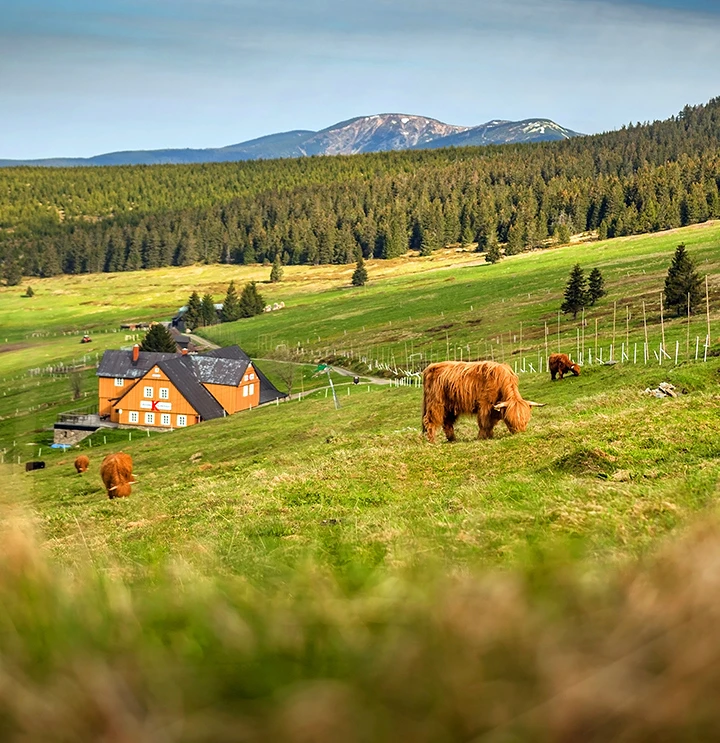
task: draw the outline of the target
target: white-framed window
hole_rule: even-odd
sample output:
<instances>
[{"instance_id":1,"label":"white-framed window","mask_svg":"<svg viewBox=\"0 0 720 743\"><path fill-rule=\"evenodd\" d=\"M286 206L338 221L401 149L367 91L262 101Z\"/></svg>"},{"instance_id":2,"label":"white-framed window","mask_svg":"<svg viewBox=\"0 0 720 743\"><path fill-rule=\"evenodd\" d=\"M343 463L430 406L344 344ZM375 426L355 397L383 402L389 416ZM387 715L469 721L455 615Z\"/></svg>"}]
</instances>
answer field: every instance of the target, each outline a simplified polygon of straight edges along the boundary
<instances>
[{"instance_id":1,"label":"white-framed window","mask_svg":"<svg viewBox=\"0 0 720 743\"><path fill-rule=\"evenodd\" d=\"M129 423L138 423L139 421L139 415L137 411L129 411L129 417L128 419Z\"/></svg>"},{"instance_id":2,"label":"white-framed window","mask_svg":"<svg viewBox=\"0 0 720 743\"><path fill-rule=\"evenodd\" d=\"M148 425L154 425L155 423L155 413L153 412L146 412L145 415L145 424Z\"/></svg>"},{"instance_id":3,"label":"white-framed window","mask_svg":"<svg viewBox=\"0 0 720 743\"><path fill-rule=\"evenodd\" d=\"M154 391L152 386L145 386L143 395L145 398L152 399L153 397L153 393Z\"/></svg>"},{"instance_id":4,"label":"white-framed window","mask_svg":"<svg viewBox=\"0 0 720 743\"><path fill-rule=\"evenodd\" d=\"M170 426L171 424L171 415L166 413L162 414L161 415L161 425L166 426Z\"/></svg>"},{"instance_id":5,"label":"white-framed window","mask_svg":"<svg viewBox=\"0 0 720 743\"><path fill-rule=\"evenodd\" d=\"M249 380L254 380L255 378L255 377L254 373L250 373L249 376Z\"/></svg>"},{"instance_id":6,"label":"white-framed window","mask_svg":"<svg viewBox=\"0 0 720 743\"><path fill-rule=\"evenodd\" d=\"M248 393L250 396L254 395L255 387L254 383L250 384L248 389Z\"/></svg>"},{"instance_id":7,"label":"white-framed window","mask_svg":"<svg viewBox=\"0 0 720 743\"><path fill-rule=\"evenodd\" d=\"M248 386L243 386L242 389L242 395L243 397L247 397L248 395Z\"/></svg>"},{"instance_id":8,"label":"white-framed window","mask_svg":"<svg viewBox=\"0 0 720 743\"><path fill-rule=\"evenodd\" d=\"M114 386L117 387L123 387L124 385L124 379L122 378L115 378L114 381Z\"/></svg>"},{"instance_id":9,"label":"white-framed window","mask_svg":"<svg viewBox=\"0 0 720 743\"><path fill-rule=\"evenodd\" d=\"M160 388L159 391L159 397L161 400L165 400L169 399L169 388Z\"/></svg>"},{"instance_id":10,"label":"white-framed window","mask_svg":"<svg viewBox=\"0 0 720 743\"><path fill-rule=\"evenodd\" d=\"M248 378L248 374L245 374L243 378L244 379L242 380L247 382L249 377Z\"/></svg>"},{"instance_id":11,"label":"white-framed window","mask_svg":"<svg viewBox=\"0 0 720 743\"><path fill-rule=\"evenodd\" d=\"M185 427L187 424L187 419L186 415L177 415L177 426L180 427Z\"/></svg>"}]
</instances>

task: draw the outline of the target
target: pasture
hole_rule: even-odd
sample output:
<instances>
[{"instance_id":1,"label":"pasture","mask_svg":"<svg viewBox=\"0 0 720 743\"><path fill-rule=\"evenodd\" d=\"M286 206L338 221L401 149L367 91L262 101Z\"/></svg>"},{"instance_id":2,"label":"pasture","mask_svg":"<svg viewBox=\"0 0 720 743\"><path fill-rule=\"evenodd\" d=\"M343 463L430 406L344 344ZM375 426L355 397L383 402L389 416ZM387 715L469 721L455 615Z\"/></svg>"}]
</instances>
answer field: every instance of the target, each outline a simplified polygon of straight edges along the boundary
<instances>
[{"instance_id":1,"label":"pasture","mask_svg":"<svg viewBox=\"0 0 720 743\"><path fill-rule=\"evenodd\" d=\"M359 741L572 740L589 728L605 741L635 725L638 740L674 730L680 739L713 735L713 673L699 658L713 657L718 543L716 521L720 478L718 315L719 224L526 255L487 267L470 253L370 264L371 283L357 290L346 287L352 267L286 268L294 280L266 287L269 299L286 301L286 310L203 331L218 343L238 342L255 357L276 357L263 365L276 383L290 349L302 360L292 384L318 388L308 396L166 434L100 432L68 453L42 453L48 468L27 473L18 464L2 464L3 552L0 567L1 733L31 740L114 739L140 741ZM552 322L571 265L602 268L609 293L587 317L598 319L606 348L614 303L632 308L632 338L642 337L636 310L658 293L674 247L682 240L710 280L713 330L708 363L689 361L583 366L582 375L551 383L549 373L519 375L522 396L547 404L533 413L527 432L510 437L501 423L493 440L477 441L474 420L460 420L455 444L429 444L420 437L421 388L364 383L356 386L338 374L340 410L313 374L318 358L333 354L359 366L357 356L411 365L414 353L429 357L480 355L502 334L491 353L520 364L545 353L544 322ZM19 435L12 452L47 441L45 427L62 407L74 407L67 378L29 377L26 371L46 359L71 360L81 347L67 332L93 331L93 352L120 345L113 327L123 320L167 318L193 288L223 287L228 279L258 278L268 268L213 266L129 275L72 277L32 283L39 298L56 291L66 309L54 315L51 300L37 307L41 323L23 329L17 288L0 290L0 303L12 308L7 350L0 357L5 381L0 435ZM137 483L128 499L108 501L98 473L103 456L121 449L132 456ZM580 323L562 318L560 345L574 355ZM663 718L674 682L687 691L685 711ZM681 645L696 662L690 685L672 653ZM677 386L679 397L660 399L642 393L666 380ZM683 318L667 318L667 341L687 341ZM90 456L90 470L78 476L72 463L79 452ZM705 317L694 316L691 333L704 334ZM79 300L103 302L87 316ZM649 331L660 340L655 315ZM90 369L82 383L94 390Z\"/></svg>"}]
</instances>

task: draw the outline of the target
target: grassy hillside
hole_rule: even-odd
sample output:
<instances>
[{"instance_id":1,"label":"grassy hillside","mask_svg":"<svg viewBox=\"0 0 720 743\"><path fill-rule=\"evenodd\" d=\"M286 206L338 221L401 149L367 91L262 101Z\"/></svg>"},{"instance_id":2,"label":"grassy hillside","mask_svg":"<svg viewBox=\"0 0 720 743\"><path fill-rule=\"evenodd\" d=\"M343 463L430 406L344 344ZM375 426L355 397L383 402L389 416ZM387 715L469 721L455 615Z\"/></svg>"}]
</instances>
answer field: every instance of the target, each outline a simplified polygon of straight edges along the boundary
<instances>
[{"instance_id":1,"label":"grassy hillside","mask_svg":"<svg viewBox=\"0 0 720 743\"><path fill-rule=\"evenodd\" d=\"M537 740L616 739L629 730L641 741L664 735L684 740L714 738L714 714L718 540L715 530L701 526L657 560L649 556L691 524L715 520L720 492L720 358L711 354L708 363L587 365L580 376L553 383L547 374L521 374L521 392L547 406L536 410L526 433L510 436L500 424L492 441L477 441L471 419L460 424L457 443L429 445L420 435L421 388L367 383L341 386L339 411L324 392L167 434L120 431L96 434L77 450L41 454L48 468L26 474L18 465L0 465L0 607L0 736L29 741L118 740L335 742L395 741ZM611 337L612 303L633 309L632 340L640 337L637 312L643 297L650 308L675 246L681 240L711 278L713 323L717 323L720 225L528 255L487 267L468 255L387 261L364 289L347 288L350 269L320 267L288 270L290 280L266 289L286 310L208 331L215 340L239 342L255 356L280 354L293 345L307 359L350 350L380 359L445 355L448 345L476 357L501 333L492 353L513 362L545 353L544 323L553 321L566 275L575 261L604 271L610 294L587 319L598 318L605 349ZM67 379L25 375L41 358L70 359L82 348L68 330L92 329L95 350L118 345L114 326L126 319L152 319L180 305L191 289L215 286L217 297L227 278L248 279L270 269L193 268L153 273L153 291L137 282L108 292L102 276L33 283L38 292L37 326L57 335L37 337L23 322L18 290L0 289L0 301L11 321L0 363L5 375L0 435L22 434L10 453L34 452L57 409L74 406ZM133 456L138 483L129 499L108 501L98 475L101 457L120 448ZM642 390L670 380L682 394L658 400ZM562 350L574 351L578 324L562 319ZM90 472L78 477L71 463L80 450L91 458ZM687 337L683 319L669 320L667 342ZM297 371L304 385L321 384L308 362ZM692 335L704 333L703 317L691 323ZM651 324L652 343L660 342L659 327ZM268 371L276 375L281 361L268 361ZM637 557L652 567L632 567Z\"/></svg>"},{"instance_id":2,"label":"grassy hillside","mask_svg":"<svg viewBox=\"0 0 720 743\"><path fill-rule=\"evenodd\" d=\"M616 309L616 344L625 340L626 307L630 312L630 343L644 342L642 302L651 328L650 341L656 348L660 340L660 294L673 252L680 242L685 242L701 273L710 275L711 305L716 315L720 300L720 223L716 223L646 236L617 239L519 255L496 264L468 265L445 271L371 281L357 290L341 287L315 295L292 297L288 311L281 319L272 315L206 329L206 335L219 343L238 342L256 354L282 343L317 354L345 351L387 359L392 355L398 366L406 366L406 356L418 351L424 360L451 357L492 357L508 360L524 352L544 351L545 322L548 326L550 351L557 350L557 315L568 274L574 263L580 263L587 275L593 266L602 269L609 294L586 312L585 347L594 345L595 319L598 323L599 342L607 352L612 339L614 304ZM574 352L581 318L561 317L561 351ZM665 313L667 346L679 339L685 351L686 323ZM691 320L691 338L706 335L703 313Z\"/></svg>"}]
</instances>

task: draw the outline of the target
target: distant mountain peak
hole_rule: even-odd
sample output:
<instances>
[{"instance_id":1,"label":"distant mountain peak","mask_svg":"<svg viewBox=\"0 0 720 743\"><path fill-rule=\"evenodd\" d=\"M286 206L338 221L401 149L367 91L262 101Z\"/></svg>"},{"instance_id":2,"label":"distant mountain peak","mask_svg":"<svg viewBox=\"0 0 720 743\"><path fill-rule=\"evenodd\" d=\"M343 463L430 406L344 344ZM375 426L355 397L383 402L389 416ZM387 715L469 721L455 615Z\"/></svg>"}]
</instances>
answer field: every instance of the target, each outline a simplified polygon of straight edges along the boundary
<instances>
[{"instance_id":1,"label":"distant mountain peak","mask_svg":"<svg viewBox=\"0 0 720 743\"><path fill-rule=\"evenodd\" d=\"M478 146L566 139L580 135L548 119L536 118L516 122L496 119L474 127L451 125L429 117L399 113L381 113L357 117L334 124L320 131L296 130L267 135L251 140L219 148L113 152L89 158L62 158L18 161L0 160L0 166L27 165L61 166L199 163L306 157L316 155L344 155L399 150L468 146Z\"/></svg>"}]
</instances>

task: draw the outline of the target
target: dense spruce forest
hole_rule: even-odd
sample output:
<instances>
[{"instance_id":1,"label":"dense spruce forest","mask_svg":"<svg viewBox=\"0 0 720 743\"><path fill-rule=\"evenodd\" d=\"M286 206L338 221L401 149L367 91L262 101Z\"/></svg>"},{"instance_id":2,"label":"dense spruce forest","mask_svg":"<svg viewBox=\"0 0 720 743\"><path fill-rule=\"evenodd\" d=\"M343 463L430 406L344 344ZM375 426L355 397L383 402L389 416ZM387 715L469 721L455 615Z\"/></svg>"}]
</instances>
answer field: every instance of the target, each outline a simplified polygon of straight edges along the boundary
<instances>
[{"instance_id":1,"label":"dense spruce forest","mask_svg":"<svg viewBox=\"0 0 720 743\"><path fill-rule=\"evenodd\" d=\"M17 283L22 275L118 271L202 262L249 263L274 260L278 254L284 264L351 263L360 257L392 258L414 248L424 254L448 244L477 242L480 251L500 240L509 254L543 246L551 238L563 241L571 233L596 229L601 238L660 230L720 217L720 97L703 106L688 107L667 121L627 126L619 131L555 143L403 152L223 164L50 169L28 166L0 170L0 258L6 283Z\"/></svg>"}]
</instances>

